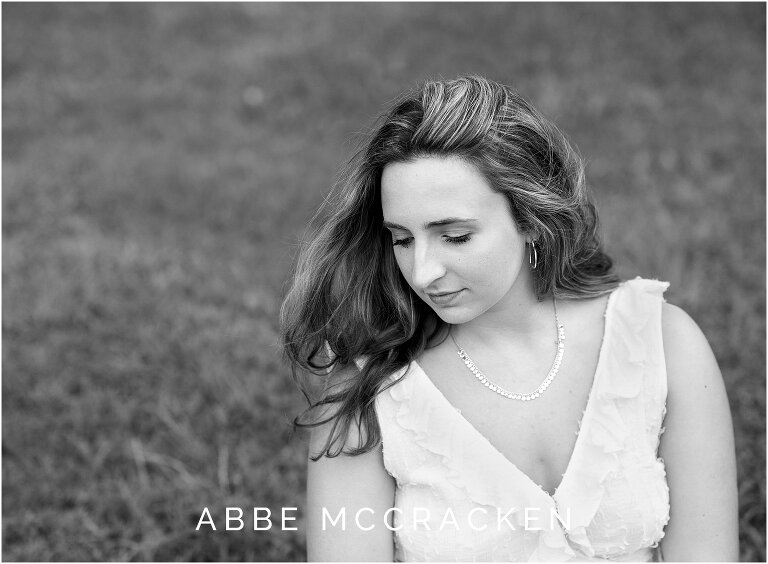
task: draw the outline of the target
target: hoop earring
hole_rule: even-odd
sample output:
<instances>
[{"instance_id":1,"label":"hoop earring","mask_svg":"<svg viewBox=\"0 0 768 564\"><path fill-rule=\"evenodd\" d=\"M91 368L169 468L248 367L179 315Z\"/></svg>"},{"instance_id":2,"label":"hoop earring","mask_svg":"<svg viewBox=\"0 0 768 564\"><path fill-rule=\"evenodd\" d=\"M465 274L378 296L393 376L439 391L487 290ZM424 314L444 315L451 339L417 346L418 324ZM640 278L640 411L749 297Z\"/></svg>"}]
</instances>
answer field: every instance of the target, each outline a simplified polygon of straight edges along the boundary
<instances>
[{"instance_id":1,"label":"hoop earring","mask_svg":"<svg viewBox=\"0 0 768 564\"><path fill-rule=\"evenodd\" d=\"M538 258L536 249L535 242L531 241L530 243L531 249L529 253L529 264L532 270L536 270L538 263Z\"/></svg>"}]
</instances>

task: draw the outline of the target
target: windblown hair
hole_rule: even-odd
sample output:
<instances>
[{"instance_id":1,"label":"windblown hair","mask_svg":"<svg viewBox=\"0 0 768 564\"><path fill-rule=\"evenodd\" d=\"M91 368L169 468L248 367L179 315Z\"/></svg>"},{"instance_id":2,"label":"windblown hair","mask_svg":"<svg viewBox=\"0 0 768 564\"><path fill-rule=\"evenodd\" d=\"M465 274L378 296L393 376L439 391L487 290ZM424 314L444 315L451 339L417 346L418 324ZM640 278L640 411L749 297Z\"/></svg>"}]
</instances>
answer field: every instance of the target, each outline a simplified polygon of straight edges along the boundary
<instances>
[{"instance_id":1,"label":"windblown hair","mask_svg":"<svg viewBox=\"0 0 768 564\"><path fill-rule=\"evenodd\" d=\"M396 263L389 233L383 227L380 193L381 172L388 163L412 161L420 157L458 157L478 168L494 190L505 195L512 215L520 230L531 234L537 245L538 266L533 272L535 290L539 299L550 293L559 298L589 298L609 292L620 282L611 269L612 261L600 248L597 213L588 196L582 161L561 132L511 88L477 76L466 76L446 81L429 81L401 98L380 121L367 144L353 158L346 173L312 219L316 232L302 243L291 286L281 307L281 337L284 354L291 364L294 379L310 404L294 421L294 428L333 424L323 451L315 457L363 454L381 441L374 405L376 395L396 382L386 383L388 377L420 356L430 341L448 327L408 286ZM364 359L363 369L344 382L328 386L337 372L354 367L355 359ZM305 377L313 373L327 383L318 398L311 398L313 386ZM357 447L343 451L353 422L360 431ZM317 411L329 416L308 422L301 419Z\"/></svg>"}]
</instances>

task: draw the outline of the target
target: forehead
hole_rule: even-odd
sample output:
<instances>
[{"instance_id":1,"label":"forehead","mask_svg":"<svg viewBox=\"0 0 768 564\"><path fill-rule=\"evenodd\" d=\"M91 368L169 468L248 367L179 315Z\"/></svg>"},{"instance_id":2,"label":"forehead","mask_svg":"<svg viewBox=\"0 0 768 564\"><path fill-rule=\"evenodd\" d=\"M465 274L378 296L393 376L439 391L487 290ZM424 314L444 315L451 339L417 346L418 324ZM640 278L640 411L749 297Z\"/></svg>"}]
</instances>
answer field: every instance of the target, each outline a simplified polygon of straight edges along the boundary
<instances>
[{"instance_id":1,"label":"forehead","mask_svg":"<svg viewBox=\"0 0 768 564\"><path fill-rule=\"evenodd\" d=\"M404 224L401 220L421 221L438 219L451 216L487 217L500 208L502 212L507 213L506 198L501 194L493 191L487 180L474 165L455 157L424 157L408 162L397 162L386 165L382 173L381 186L382 211L385 220Z\"/></svg>"}]
</instances>

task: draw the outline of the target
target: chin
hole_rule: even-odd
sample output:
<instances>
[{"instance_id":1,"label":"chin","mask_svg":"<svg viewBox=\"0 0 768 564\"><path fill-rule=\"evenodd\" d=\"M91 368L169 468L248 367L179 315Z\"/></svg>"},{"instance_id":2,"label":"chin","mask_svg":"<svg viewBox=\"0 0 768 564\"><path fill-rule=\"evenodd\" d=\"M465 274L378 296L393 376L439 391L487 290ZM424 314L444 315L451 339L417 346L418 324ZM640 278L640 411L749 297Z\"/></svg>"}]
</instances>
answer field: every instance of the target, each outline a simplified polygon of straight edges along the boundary
<instances>
[{"instance_id":1,"label":"chin","mask_svg":"<svg viewBox=\"0 0 768 564\"><path fill-rule=\"evenodd\" d=\"M477 316L463 308L438 308L432 307L434 313L443 321L452 325L456 325L464 323L473 319Z\"/></svg>"}]
</instances>

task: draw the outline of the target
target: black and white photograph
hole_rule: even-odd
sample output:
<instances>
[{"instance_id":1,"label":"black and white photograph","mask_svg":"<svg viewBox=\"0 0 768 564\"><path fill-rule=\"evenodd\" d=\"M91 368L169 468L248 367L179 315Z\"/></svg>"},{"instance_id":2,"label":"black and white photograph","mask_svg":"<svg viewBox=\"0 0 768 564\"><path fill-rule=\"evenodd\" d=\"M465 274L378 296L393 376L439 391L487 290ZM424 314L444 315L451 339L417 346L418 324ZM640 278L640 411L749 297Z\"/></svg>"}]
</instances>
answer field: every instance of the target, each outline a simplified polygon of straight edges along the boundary
<instances>
[{"instance_id":1,"label":"black and white photograph","mask_svg":"<svg viewBox=\"0 0 768 564\"><path fill-rule=\"evenodd\" d=\"M2 560L16 562L278 562L327 561L431 562L766 561L766 3L757 2L4 2L2 9Z\"/></svg>"}]
</instances>

